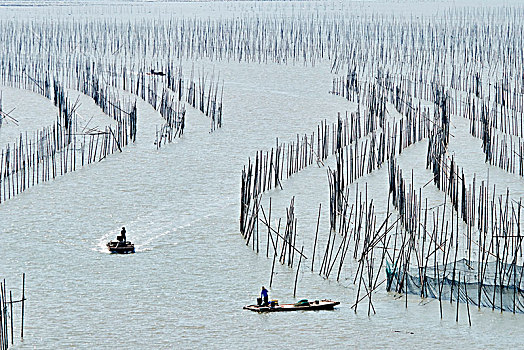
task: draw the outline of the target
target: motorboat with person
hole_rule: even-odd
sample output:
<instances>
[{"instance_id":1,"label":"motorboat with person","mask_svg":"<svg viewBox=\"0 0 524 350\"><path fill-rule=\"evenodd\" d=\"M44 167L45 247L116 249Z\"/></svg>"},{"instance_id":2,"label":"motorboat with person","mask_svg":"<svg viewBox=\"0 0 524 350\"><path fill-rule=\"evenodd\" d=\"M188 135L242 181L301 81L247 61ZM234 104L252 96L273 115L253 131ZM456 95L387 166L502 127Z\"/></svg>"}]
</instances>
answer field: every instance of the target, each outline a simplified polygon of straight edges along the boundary
<instances>
[{"instance_id":1,"label":"motorboat with person","mask_svg":"<svg viewBox=\"0 0 524 350\"><path fill-rule=\"evenodd\" d=\"M126 232L125 227L122 227L121 233L117 236L117 240L115 241L111 241L107 243L108 250L112 253L122 254L135 253L135 251L134 244L126 239Z\"/></svg>"}]
</instances>

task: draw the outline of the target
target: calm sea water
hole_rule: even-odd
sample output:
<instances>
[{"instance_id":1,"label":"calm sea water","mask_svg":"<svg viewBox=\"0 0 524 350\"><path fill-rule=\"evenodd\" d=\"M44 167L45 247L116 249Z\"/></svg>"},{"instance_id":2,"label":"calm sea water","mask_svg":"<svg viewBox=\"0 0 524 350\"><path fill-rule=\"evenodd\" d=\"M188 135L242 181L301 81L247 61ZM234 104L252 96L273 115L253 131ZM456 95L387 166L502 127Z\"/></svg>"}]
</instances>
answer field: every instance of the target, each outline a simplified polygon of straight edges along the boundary
<instances>
[{"instance_id":1,"label":"calm sea water","mask_svg":"<svg viewBox=\"0 0 524 350\"><path fill-rule=\"evenodd\" d=\"M350 308L356 299L351 277L356 263L350 260L342 282L338 283L310 272L310 261L303 262L298 282L297 299L333 298L342 302L336 311L261 315L242 310L243 305L254 302L262 285L268 286L272 260L265 257L265 246L258 255L246 246L238 231L240 176L249 156L272 147L277 136L282 141L292 141L299 134L314 132L320 120L335 121L337 113L353 109L354 105L328 93L331 82L328 64L316 66L206 62L205 67L219 69L225 82L223 128L210 135L208 119L192 109L188 110L186 131L181 139L158 150L153 144L155 129L163 120L145 101L139 101L139 123L136 143L101 162L33 188L0 206L0 275L18 299L22 272L26 272L26 316L23 343L16 336L14 349L74 348L97 349L129 348L150 349L167 348L445 348L498 348L519 347L523 342L524 316L471 308L472 327L468 326L466 308L460 305L459 322L455 322L456 304L443 303L444 318L440 319L438 301L415 298L400 299L380 288L374 299L375 315L368 316L367 303L360 304L356 313ZM285 181L283 191L277 190L263 195L272 197L273 217L285 217L285 208L294 195L299 234L296 242L311 253L319 203L328 208L328 186L325 168L312 167ZM54 118L52 102L34 94L5 88L4 106L20 107L12 114L30 121L26 125L44 125ZM294 270L278 264L269 297L293 303ZM104 244L116 236L123 225L127 228L127 237L137 245L137 254L125 256L109 255ZM405 153L399 162L405 167L420 169L420 183L428 176L417 157L425 154L426 143L422 143ZM387 168L360 180L360 186L367 184L378 199L386 185ZM79 112L87 117L100 114L98 108L84 97ZM328 234L327 211L323 210L319 240L323 247ZM483 171L481 150L472 144L470 153L462 155L465 163L472 154L479 157L477 172ZM174 5L183 8L195 16L202 4ZM506 181L518 190L522 185L506 175ZM29 9L37 18L50 9ZM79 9L60 8L58 15L66 15ZM9 16L22 10L7 8L0 11ZM459 158L464 145L457 141L456 151ZM3 130L0 139L9 137ZM236 5L222 4L224 9Z\"/></svg>"}]
</instances>

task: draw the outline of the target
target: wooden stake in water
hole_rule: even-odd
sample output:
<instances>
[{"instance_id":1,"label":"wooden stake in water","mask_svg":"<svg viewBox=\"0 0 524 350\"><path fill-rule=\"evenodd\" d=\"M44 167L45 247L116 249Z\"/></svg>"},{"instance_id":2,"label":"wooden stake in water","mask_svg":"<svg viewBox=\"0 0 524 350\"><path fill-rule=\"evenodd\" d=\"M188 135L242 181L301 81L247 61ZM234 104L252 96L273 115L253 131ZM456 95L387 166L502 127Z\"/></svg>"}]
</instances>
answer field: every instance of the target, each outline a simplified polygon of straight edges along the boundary
<instances>
[{"instance_id":1,"label":"wooden stake in water","mask_svg":"<svg viewBox=\"0 0 524 350\"><path fill-rule=\"evenodd\" d=\"M299 256L299 261L296 274L294 286L294 291L293 296L295 299L296 295L296 292L298 277L299 274L301 261L303 252L304 246L302 246L301 251L300 258Z\"/></svg>"},{"instance_id":2,"label":"wooden stake in water","mask_svg":"<svg viewBox=\"0 0 524 350\"><path fill-rule=\"evenodd\" d=\"M23 273L23 279L22 298L22 305L21 310L22 308L21 315L21 337L23 340L23 330L24 320L24 316L25 290L25 273Z\"/></svg>"},{"instance_id":3,"label":"wooden stake in water","mask_svg":"<svg viewBox=\"0 0 524 350\"><path fill-rule=\"evenodd\" d=\"M314 261L316 249L316 247L318 235L319 224L321 211L321 202L319 205L319 215L318 215L316 231L314 245L312 257L311 271L313 272L314 266Z\"/></svg>"}]
</instances>

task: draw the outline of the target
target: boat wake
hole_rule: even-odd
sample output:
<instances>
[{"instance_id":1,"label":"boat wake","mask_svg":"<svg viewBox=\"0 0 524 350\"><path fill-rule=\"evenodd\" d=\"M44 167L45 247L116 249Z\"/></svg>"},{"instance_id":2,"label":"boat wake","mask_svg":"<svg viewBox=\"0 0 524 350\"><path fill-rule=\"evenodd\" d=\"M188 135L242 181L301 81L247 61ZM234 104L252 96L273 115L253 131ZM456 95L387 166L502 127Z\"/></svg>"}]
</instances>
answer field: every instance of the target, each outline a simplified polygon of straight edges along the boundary
<instances>
[{"instance_id":1,"label":"boat wake","mask_svg":"<svg viewBox=\"0 0 524 350\"><path fill-rule=\"evenodd\" d=\"M150 222L147 226L143 223L147 220L139 220L140 218L126 225L125 225L127 232L127 239L135 244L135 252L143 252L150 251L158 247L165 247L166 243L161 239L164 237L190 227L196 223L205 219L213 215L212 213L186 222L170 228L164 226L156 228L151 228L159 223ZM120 232L121 228L120 226L104 233L97 241L93 250L103 253L111 254L110 253L106 246L107 242L114 240ZM168 245L176 245L176 242L167 244Z\"/></svg>"}]
</instances>

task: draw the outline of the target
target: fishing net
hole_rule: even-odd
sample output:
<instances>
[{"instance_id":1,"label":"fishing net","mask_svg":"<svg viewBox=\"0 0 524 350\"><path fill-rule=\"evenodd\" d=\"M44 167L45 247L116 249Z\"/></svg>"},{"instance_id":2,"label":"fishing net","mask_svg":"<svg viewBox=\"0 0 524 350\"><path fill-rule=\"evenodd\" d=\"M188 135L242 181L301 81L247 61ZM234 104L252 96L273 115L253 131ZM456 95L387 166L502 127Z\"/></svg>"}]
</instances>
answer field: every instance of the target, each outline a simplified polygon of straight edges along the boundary
<instances>
[{"instance_id":1,"label":"fishing net","mask_svg":"<svg viewBox=\"0 0 524 350\"><path fill-rule=\"evenodd\" d=\"M387 290L396 292L413 294L437 299L458 301L463 303L517 313L524 313L524 285L522 280L524 267L495 261L489 262L470 261L465 258L448 264L422 268L410 266L406 269L387 263L386 271L387 277Z\"/></svg>"}]
</instances>

